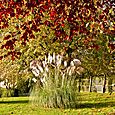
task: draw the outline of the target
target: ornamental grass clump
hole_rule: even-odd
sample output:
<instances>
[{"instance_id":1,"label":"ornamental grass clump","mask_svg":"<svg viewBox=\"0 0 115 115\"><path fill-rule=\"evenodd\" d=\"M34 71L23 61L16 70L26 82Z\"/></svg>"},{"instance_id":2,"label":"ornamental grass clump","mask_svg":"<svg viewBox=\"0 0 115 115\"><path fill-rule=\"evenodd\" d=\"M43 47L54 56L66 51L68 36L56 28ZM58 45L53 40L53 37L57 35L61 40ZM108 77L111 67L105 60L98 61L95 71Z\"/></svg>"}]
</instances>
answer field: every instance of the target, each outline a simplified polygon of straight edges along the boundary
<instances>
[{"instance_id":1,"label":"ornamental grass clump","mask_svg":"<svg viewBox=\"0 0 115 115\"><path fill-rule=\"evenodd\" d=\"M78 103L78 96L79 98L77 91L77 84L76 79L78 74L77 69L77 68L81 63L78 59L77 61L73 60L71 61L69 67L66 63L62 68L62 62L63 58L59 55L58 55L54 58L53 56L49 56L47 62L46 60L41 62L37 61L33 61L30 65L30 67L35 75L37 80L35 86L34 86L30 96L30 101L34 104L38 105L39 106L53 108L76 108L76 104ZM50 62L49 60L50 57ZM41 70L39 69L42 68ZM76 66L75 64L76 62ZM80 62L77 62L78 61ZM42 64L42 67L41 65Z\"/></svg>"}]
</instances>

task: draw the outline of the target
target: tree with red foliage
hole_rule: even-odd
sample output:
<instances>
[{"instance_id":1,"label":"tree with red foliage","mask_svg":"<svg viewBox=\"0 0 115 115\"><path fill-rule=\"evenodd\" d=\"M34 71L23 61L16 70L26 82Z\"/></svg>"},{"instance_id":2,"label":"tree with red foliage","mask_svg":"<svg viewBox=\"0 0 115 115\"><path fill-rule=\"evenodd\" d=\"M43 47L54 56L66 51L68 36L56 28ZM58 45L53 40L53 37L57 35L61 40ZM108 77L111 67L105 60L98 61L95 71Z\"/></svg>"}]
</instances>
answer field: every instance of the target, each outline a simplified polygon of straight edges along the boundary
<instances>
[{"instance_id":1,"label":"tree with red foliage","mask_svg":"<svg viewBox=\"0 0 115 115\"><path fill-rule=\"evenodd\" d=\"M40 35L39 44L42 40L42 42L50 44L49 46L52 46L52 43L58 42L63 50L70 53L80 47L83 47L87 49L95 49L98 51L101 47L102 45L97 41L103 41L101 42L107 41L108 43L107 47L108 47L111 52L114 50L115 46L111 41L114 41L115 28L114 21L114 1L112 0L103 0L105 1L99 0L80 0L82 1L76 0L4 0L0 1L0 33L2 34L0 46L1 47L0 51L1 51L0 59L9 55L11 55L13 61L15 57L19 57L22 53L18 47L17 49L17 45L24 46L26 46L28 42L32 39L37 39ZM108 36L107 37L100 40L99 36L100 34L104 35ZM52 30L53 34L52 38L49 38L49 34ZM40 47L44 47L41 43ZM45 47L46 50L48 48L46 47Z\"/></svg>"}]
</instances>

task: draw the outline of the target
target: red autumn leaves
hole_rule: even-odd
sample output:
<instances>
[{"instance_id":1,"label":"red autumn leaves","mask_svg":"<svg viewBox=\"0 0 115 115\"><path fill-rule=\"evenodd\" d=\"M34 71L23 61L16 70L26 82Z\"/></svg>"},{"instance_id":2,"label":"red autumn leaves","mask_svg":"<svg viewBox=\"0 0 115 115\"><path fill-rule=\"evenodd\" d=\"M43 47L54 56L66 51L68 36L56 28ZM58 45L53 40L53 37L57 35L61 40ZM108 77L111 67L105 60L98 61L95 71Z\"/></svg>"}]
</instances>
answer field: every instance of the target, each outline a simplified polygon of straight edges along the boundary
<instances>
[{"instance_id":1,"label":"red autumn leaves","mask_svg":"<svg viewBox=\"0 0 115 115\"><path fill-rule=\"evenodd\" d=\"M31 16L32 14L34 18L21 23L17 26L15 26L17 32L18 30L20 34L20 39L19 43L21 41L22 45L26 45L26 41L27 43L31 38L35 38L34 32L35 33L41 31L40 29L40 25L44 25L49 27L50 28L54 31L55 31L55 38L59 40L60 42L71 41L74 37L78 36L89 37L91 36L96 37L100 30L104 33L103 34L107 34L113 35L114 31L109 29L109 25L108 18L112 23L112 21L114 17L110 11L113 3L110 1L109 5L106 5L109 3L105 0L104 2L99 2L99 1L95 3L93 1L83 0L82 2L78 0L29 0L29 2L22 0L15 0L17 1L12 0L8 1L9 0L5 0L1 2L0 3L0 29L8 28L10 26L9 24L9 20L16 17L17 21L20 17L26 18L26 16ZM10 35L4 37L4 40L6 40L6 44L5 44L0 48L5 48L10 50L14 50L14 46L17 39L13 37ZM87 39L83 39L82 41L83 45L85 45L93 49L93 48L97 50L98 51L100 47L93 41L89 41L94 45L89 46L89 42ZM109 44L109 46L113 51L114 47L112 44L111 44ZM96 22L97 26L94 26L96 25L91 23ZM47 18L45 17L46 15L44 14L48 14ZM66 32L70 29L69 33ZM9 15L11 17L8 19ZM89 23L88 27L86 25ZM23 32L21 31L19 30L23 30ZM100 29L99 31L97 30Z\"/></svg>"}]
</instances>

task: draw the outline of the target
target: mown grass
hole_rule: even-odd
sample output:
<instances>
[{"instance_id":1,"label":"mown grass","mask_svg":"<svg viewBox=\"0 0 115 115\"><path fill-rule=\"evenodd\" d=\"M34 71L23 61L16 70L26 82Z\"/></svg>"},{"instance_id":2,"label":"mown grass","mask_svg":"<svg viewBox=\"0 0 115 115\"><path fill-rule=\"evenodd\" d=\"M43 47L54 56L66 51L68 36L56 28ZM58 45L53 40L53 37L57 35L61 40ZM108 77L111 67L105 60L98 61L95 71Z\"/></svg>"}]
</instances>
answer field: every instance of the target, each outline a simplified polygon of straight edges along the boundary
<instances>
[{"instance_id":1,"label":"mown grass","mask_svg":"<svg viewBox=\"0 0 115 115\"><path fill-rule=\"evenodd\" d=\"M78 104L76 109L59 109L45 108L41 108L36 106L29 103L29 97L16 97L4 98L0 98L0 115L32 115L115 115L115 93L114 93L111 95L107 94L91 93L81 93L80 100L79 104Z\"/></svg>"}]
</instances>

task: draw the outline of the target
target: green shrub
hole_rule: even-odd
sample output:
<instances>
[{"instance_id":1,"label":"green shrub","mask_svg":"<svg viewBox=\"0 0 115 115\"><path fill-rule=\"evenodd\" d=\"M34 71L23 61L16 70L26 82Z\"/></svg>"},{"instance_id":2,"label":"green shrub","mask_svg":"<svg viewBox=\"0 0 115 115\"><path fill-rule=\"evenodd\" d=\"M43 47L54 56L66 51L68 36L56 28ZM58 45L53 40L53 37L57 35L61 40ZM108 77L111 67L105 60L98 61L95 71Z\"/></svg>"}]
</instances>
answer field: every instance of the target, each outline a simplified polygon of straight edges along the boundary
<instances>
[{"instance_id":1,"label":"green shrub","mask_svg":"<svg viewBox=\"0 0 115 115\"><path fill-rule=\"evenodd\" d=\"M20 96L27 95L28 94L29 96L29 89L30 91L29 83L29 79L27 80L20 78L19 78L17 83L17 87L18 93Z\"/></svg>"},{"instance_id":2,"label":"green shrub","mask_svg":"<svg viewBox=\"0 0 115 115\"><path fill-rule=\"evenodd\" d=\"M14 90L10 89L8 89L2 88L2 92L1 97L10 97L14 96Z\"/></svg>"}]
</instances>

